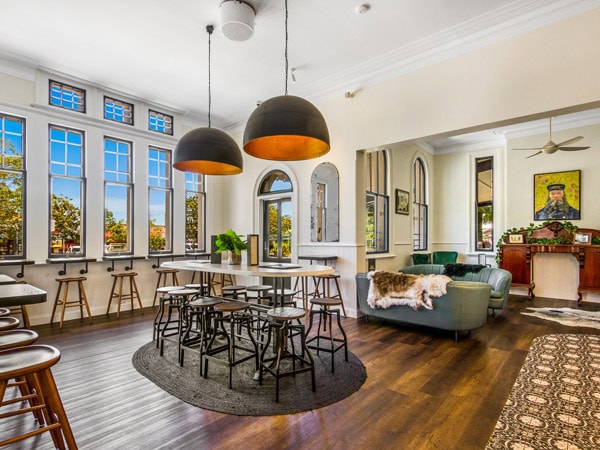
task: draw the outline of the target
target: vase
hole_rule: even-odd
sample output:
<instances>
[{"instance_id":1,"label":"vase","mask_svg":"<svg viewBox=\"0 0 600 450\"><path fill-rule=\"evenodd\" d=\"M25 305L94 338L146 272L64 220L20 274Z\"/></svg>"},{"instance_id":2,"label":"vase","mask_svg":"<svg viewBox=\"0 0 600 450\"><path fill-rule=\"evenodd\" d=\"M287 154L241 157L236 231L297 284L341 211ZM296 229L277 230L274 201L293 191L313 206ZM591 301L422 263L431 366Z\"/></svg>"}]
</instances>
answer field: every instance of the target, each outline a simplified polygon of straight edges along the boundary
<instances>
[{"instance_id":1,"label":"vase","mask_svg":"<svg viewBox=\"0 0 600 450\"><path fill-rule=\"evenodd\" d=\"M240 265L241 263L241 254L237 254L234 252L230 252L230 255L229 264L234 265Z\"/></svg>"}]
</instances>

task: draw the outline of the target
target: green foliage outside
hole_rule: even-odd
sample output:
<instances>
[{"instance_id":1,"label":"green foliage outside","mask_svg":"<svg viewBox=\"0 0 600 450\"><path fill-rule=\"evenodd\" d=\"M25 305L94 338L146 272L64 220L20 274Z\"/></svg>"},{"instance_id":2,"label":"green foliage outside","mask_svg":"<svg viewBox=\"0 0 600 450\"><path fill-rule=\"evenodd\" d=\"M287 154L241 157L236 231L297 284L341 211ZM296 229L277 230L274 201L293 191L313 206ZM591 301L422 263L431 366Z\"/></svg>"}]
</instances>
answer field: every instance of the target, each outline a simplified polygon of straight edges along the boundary
<instances>
[{"instance_id":1,"label":"green foliage outside","mask_svg":"<svg viewBox=\"0 0 600 450\"><path fill-rule=\"evenodd\" d=\"M116 220L112 211L105 209L105 244L111 244L120 243L127 244L127 233L128 229L124 219Z\"/></svg>"},{"instance_id":2,"label":"green foliage outside","mask_svg":"<svg viewBox=\"0 0 600 450\"><path fill-rule=\"evenodd\" d=\"M63 252L65 243L70 243L74 245L80 245L81 215L80 208L76 207L72 202L72 198L61 195L52 194L51 201L51 214L53 225L53 242L57 243L62 241L62 246Z\"/></svg>"},{"instance_id":3,"label":"green foliage outside","mask_svg":"<svg viewBox=\"0 0 600 450\"><path fill-rule=\"evenodd\" d=\"M17 154L12 143L7 140L0 141L0 148L4 147L4 152L3 169L0 173L0 211L0 244L2 247L2 253L14 255L21 254L22 250L23 234L23 175L19 172L22 168L22 160L21 156Z\"/></svg>"},{"instance_id":4,"label":"green foliage outside","mask_svg":"<svg viewBox=\"0 0 600 450\"><path fill-rule=\"evenodd\" d=\"M166 238L163 236L161 231L162 227L157 226L154 219L150 219L149 224L149 245L150 251L158 251L165 250L166 246Z\"/></svg>"},{"instance_id":5,"label":"green foliage outside","mask_svg":"<svg viewBox=\"0 0 600 450\"><path fill-rule=\"evenodd\" d=\"M198 229L199 225L198 220L199 216L198 215L199 211L198 196L194 195L186 198L186 226L185 230L186 236L186 243L189 243L193 245L193 248L197 248L198 240Z\"/></svg>"}]
</instances>

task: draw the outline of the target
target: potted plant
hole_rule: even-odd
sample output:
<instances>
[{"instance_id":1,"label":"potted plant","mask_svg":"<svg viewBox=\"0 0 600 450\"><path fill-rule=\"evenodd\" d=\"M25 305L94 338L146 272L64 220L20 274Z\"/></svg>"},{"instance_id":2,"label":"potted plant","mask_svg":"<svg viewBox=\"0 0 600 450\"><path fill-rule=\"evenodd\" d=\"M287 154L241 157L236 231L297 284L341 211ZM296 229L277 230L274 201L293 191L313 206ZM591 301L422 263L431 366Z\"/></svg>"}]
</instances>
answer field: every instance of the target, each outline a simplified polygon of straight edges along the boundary
<instances>
[{"instance_id":1,"label":"potted plant","mask_svg":"<svg viewBox=\"0 0 600 450\"><path fill-rule=\"evenodd\" d=\"M234 264L238 265L241 264L241 250L247 250L247 243L241 239L241 235L239 235L231 229L230 229L225 232L216 235L216 239L217 253L221 253L225 251L230 251L230 264Z\"/></svg>"}]
</instances>

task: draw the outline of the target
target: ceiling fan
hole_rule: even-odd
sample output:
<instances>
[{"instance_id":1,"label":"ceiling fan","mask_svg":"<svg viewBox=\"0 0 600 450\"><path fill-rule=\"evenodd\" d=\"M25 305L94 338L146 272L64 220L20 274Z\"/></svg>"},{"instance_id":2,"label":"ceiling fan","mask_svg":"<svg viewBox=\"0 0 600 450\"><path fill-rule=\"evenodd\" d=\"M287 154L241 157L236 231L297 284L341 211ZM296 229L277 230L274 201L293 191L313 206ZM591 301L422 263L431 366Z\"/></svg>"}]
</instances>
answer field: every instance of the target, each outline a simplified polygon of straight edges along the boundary
<instances>
[{"instance_id":1,"label":"ceiling fan","mask_svg":"<svg viewBox=\"0 0 600 450\"><path fill-rule=\"evenodd\" d=\"M575 143L583 139L583 136L579 136L569 139L558 144L552 141L552 119L550 116L549 121L549 141L545 145L541 147L529 148L515 148L512 150L538 150L538 152L526 157L526 159L541 154L541 153L552 154L559 150L564 151L577 151L591 148L589 146L581 147L570 147L565 145L567 145Z\"/></svg>"}]
</instances>

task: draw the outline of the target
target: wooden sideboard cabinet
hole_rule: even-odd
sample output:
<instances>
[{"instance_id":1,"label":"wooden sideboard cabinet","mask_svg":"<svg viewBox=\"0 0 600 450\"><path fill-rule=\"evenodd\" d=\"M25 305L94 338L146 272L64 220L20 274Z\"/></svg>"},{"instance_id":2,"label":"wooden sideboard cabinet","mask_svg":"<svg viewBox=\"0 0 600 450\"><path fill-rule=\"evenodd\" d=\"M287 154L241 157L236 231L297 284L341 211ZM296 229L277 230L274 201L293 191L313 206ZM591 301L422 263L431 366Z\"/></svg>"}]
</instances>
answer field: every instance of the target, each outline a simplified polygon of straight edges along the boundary
<instances>
[{"instance_id":1,"label":"wooden sideboard cabinet","mask_svg":"<svg viewBox=\"0 0 600 450\"><path fill-rule=\"evenodd\" d=\"M579 277L577 294L578 304L582 304L582 292L600 293L600 245L594 245L590 243L578 243L573 241L575 236L563 228L561 222L552 222L544 227L534 230L531 236L527 236L527 229L515 233L523 236L522 243L505 243L499 246L499 267L511 272L513 277L512 286L528 287L528 297L534 297L535 282L532 277L533 271L533 256L537 253L569 253L577 260L579 267ZM537 243L541 239L552 239L562 235L565 242L574 242L561 244L547 244ZM590 229L578 229L576 233L585 233L589 235L591 243L592 238L600 236L600 230ZM528 242L531 239L534 243Z\"/></svg>"}]
</instances>

